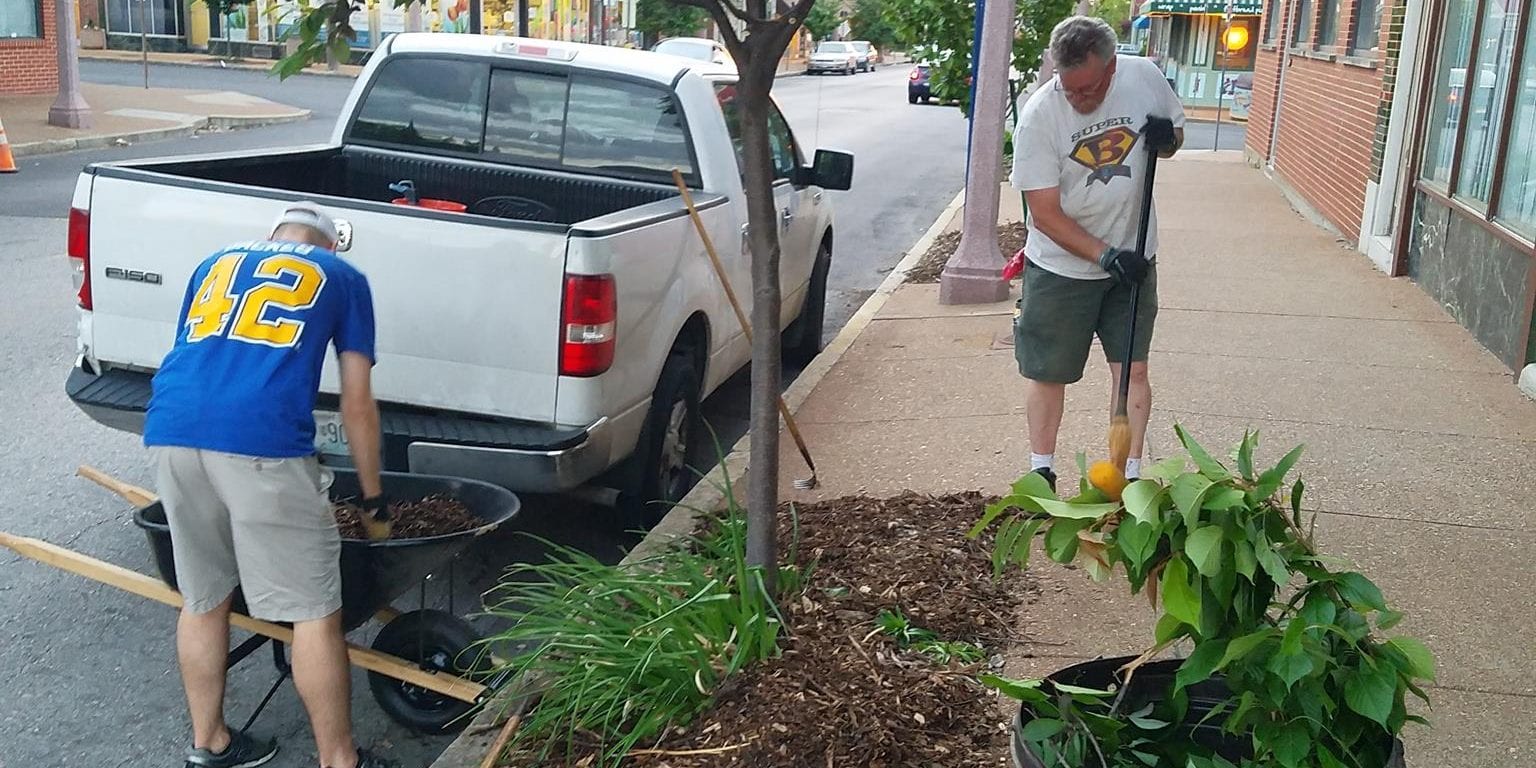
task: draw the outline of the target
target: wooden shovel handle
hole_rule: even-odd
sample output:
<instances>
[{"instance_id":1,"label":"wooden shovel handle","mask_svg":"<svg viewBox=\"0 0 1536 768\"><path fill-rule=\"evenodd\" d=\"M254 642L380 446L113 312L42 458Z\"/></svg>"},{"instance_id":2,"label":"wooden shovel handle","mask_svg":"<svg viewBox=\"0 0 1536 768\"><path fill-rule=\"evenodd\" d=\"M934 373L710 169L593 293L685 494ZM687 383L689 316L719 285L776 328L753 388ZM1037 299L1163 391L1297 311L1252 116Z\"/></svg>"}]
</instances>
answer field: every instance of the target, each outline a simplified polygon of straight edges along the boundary
<instances>
[{"instance_id":1,"label":"wooden shovel handle","mask_svg":"<svg viewBox=\"0 0 1536 768\"><path fill-rule=\"evenodd\" d=\"M88 465L81 465L77 470L77 475L87 479L120 496L139 508L150 506L158 501L158 497L143 488L124 482L102 471Z\"/></svg>"}]
</instances>

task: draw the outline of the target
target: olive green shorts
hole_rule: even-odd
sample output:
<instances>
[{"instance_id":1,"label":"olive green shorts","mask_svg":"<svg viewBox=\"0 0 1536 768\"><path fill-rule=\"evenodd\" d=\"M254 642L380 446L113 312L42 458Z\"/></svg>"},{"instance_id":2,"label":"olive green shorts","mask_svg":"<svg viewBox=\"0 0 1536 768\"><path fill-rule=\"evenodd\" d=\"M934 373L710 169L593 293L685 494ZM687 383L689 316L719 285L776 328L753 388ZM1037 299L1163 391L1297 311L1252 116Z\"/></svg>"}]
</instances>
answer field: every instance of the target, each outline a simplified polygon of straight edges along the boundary
<instances>
[{"instance_id":1,"label":"olive green shorts","mask_svg":"<svg viewBox=\"0 0 1536 768\"><path fill-rule=\"evenodd\" d=\"M1023 273L1023 288L1014 329L1015 355L1021 375L1032 380L1056 383L1074 383L1082 378L1094 335L1098 336L1108 361L1124 361L1129 332L1131 289L1110 279L1086 280L1063 277L1031 264ZM1132 346L1132 361L1147 360L1157 309L1157 289L1156 266L1154 262L1141 286L1137 308L1136 337Z\"/></svg>"}]
</instances>

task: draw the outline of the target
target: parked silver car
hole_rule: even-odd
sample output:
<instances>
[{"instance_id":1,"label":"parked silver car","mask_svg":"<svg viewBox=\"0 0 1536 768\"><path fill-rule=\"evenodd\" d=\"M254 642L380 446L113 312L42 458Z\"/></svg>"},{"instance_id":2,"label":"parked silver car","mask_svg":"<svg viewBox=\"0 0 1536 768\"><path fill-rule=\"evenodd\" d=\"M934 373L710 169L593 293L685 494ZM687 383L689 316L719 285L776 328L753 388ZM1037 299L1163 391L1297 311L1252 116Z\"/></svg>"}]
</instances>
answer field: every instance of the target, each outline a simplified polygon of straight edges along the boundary
<instances>
[{"instance_id":1,"label":"parked silver car","mask_svg":"<svg viewBox=\"0 0 1536 768\"><path fill-rule=\"evenodd\" d=\"M851 43L839 41L824 41L817 46L809 59L807 69L808 74L820 74L826 72L840 72L850 76L860 69L858 52Z\"/></svg>"}]
</instances>

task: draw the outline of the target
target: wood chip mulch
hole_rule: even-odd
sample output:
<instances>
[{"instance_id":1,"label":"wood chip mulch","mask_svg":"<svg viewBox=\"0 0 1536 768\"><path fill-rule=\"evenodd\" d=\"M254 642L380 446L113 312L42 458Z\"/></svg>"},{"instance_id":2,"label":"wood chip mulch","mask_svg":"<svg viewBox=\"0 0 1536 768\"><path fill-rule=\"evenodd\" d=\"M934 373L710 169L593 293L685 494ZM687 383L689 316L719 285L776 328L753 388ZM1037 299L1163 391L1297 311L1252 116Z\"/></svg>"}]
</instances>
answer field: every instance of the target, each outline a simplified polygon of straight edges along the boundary
<instances>
[{"instance_id":1,"label":"wood chip mulch","mask_svg":"<svg viewBox=\"0 0 1536 768\"><path fill-rule=\"evenodd\" d=\"M906 277L906 283L938 283L946 263L960 245L961 233L957 231L943 233L933 243L915 267L909 271ZM1018 221L998 226L998 237L1001 253L1005 259L1011 258L1024 244L1027 232L1026 226Z\"/></svg>"},{"instance_id":2,"label":"wood chip mulch","mask_svg":"<svg viewBox=\"0 0 1536 768\"><path fill-rule=\"evenodd\" d=\"M888 499L853 497L799 507L801 561L815 563L804 597L784 607L789 631L781 657L763 662L728 682L711 709L695 722L669 733L653 754L631 757L627 764L649 768L779 767L966 768L1007 765L1008 734L994 695L974 681L991 662L940 665L921 654L899 648L894 639L876 629L875 618L882 609L899 610L916 626L936 632L940 639L979 643L992 658L1015 636L1011 620L1022 593L1017 572L998 583L992 579L989 540L968 540L964 534L981 514L985 499L976 493L937 497L909 493ZM786 524L781 542L793 535Z\"/></svg>"},{"instance_id":3,"label":"wood chip mulch","mask_svg":"<svg viewBox=\"0 0 1536 768\"><path fill-rule=\"evenodd\" d=\"M393 501L388 505L393 523L390 540L431 537L470 530L482 526L484 521L470 513L468 507L460 500L440 494L433 494L420 499ZM362 508L352 500L346 500L332 505L342 539L365 541L367 537L360 519Z\"/></svg>"}]
</instances>

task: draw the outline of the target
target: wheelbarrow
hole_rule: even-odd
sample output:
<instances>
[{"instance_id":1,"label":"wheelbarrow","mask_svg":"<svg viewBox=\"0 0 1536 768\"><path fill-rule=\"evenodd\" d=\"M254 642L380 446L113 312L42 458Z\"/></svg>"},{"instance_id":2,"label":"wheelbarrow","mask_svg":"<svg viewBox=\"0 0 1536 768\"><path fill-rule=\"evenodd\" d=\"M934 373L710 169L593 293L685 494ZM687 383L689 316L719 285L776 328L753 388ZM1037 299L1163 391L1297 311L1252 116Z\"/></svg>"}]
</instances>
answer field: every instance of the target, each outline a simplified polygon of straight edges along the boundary
<instances>
[{"instance_id":1,"label":"wheelbarrow","mask_svg":"<svg viewBox=\"0 0 1536 768\"><path fill-rule=\"evenodd\" d=\"M514 518L520 510L520 499L507 489L468 479L386 472L382 476L385 493L393 498L418 498L437 493L460 500L483 524L467 531L434 537L380 541L343 539L341 552L342 622L348 632L377 617L384 625L368 649L348 643L349 662L368 671L370 691L381 708L396 722L423 733L445 733L462 729L470 719L466 716L512 677L510 671L489 675L495 659L477 645L481 639L470 625L452 611L453 559L476 539ZM134 522L145 531L161 580L42 541L0 532L0 544L27 557L174 607L180 607L170 533L162 503L150 493L82 466L81 474L115 491L135 504ZM292 672L284 649L293 637L291 625L264 621L248 616L242 595L237 589L230 623L255 635L230 650L228 664L231 668L270 642L279 676L245 723L248 730ZM446 566L450 599L448 611L426 609L426 581ZM329 496L334 500L361 497L355 471L336 469ZM414 590L419 591L419 608L402 614L391 607L392 601Z\"/></svg>"}]
</instances>

